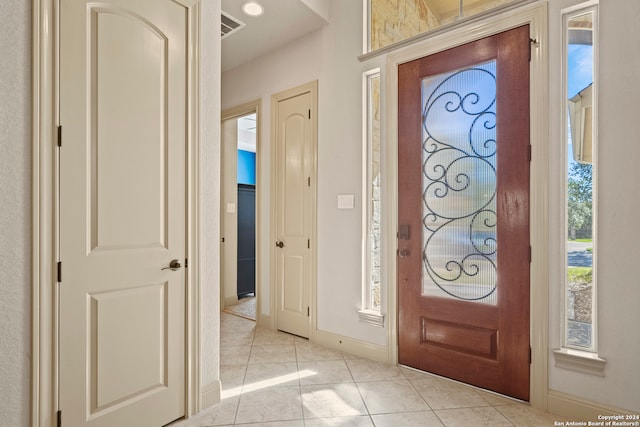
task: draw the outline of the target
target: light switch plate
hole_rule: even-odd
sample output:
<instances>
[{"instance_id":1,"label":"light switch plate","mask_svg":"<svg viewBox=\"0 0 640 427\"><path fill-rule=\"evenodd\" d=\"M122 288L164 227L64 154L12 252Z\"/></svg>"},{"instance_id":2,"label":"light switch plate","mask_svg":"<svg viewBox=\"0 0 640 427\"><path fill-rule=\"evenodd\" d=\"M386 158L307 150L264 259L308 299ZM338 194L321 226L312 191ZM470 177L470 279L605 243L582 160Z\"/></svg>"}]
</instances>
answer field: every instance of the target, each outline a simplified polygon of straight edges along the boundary
<instances>
[{"instance_id":1,"label":"light switch plate","mask_svg":"<svg viewBox=\"0 0 640 427\"><path fill-rule=\"evenodd\" d=\"M338 209L353 209L354 207L354 195L350 194L352 195L338 195Z\"/></svg>"},{"instance_id":2,"label":"light switch plate","mask_svg":"<svg viewBox=\"0 0 640 427\"><path fill-rule=\"evenodd\" d=\"M236 203L230 202L226 204L226 212L229 213L235 213L236 209L235 204Z\"/></svg>"}]
</instances>

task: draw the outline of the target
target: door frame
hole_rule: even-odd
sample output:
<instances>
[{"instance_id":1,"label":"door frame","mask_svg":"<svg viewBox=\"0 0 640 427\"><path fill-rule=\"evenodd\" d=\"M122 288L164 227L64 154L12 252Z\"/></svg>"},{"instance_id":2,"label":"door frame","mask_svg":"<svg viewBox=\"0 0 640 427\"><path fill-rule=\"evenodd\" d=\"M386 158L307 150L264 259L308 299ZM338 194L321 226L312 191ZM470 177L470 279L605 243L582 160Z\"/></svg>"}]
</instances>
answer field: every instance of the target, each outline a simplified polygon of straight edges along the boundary
<instances>
[{"instance_id":1,"label":"door frame","mask_svg":"<svg viewBox=\"0 0 640 427\"><path fill-rule=\"evenodd\" d=\"M58 82L59 46L59 0L32 0L32 213L32 277L31 300L32 306L31 345L31 425L39 427L54 426L59 402L58 385L58 315L59 299L57 291L57 261L59 253L58 202L58 177L57 125L59 121L59 86ZM176 0L188 9L188 30L189 44L187 85L193 95L189 100L187 123L188 138L187 145L187 257L190 261L186 276L185 409L185 417L199 412L202 407L219 400L219 390L209 392L204 397L200 382L200 261L200 234L199 217L201 213L200 192L200 129L199 112L201 107L199 73L201 57L198 53L201 48L200 27L201 15L200 0Z\"/></svg>"},{"instance_id":2,"label":"door frame","mask_svg":"<svg viewBox=\"0 0 640 427\"><path fill-rule=\"evenodd\" d=\"M258 323L261 316L261 283L260 279L263 265L261 253L262 237L262 218L259 214L262 209L263 198L262 193L266 189L262 188L261 177L261 167L263 152L261 145L261 99L257 99L232 108L224 109L221 114L221 126L224 121L244 116L252 113L256 113L256 167L255 171L256 181L256 228L255 232L256 244L256 270L255 284L256 290L255 294L256 300L256 322ZM222 280L224 269L223 259L221 258L220 274L221 280L221 311L232 296L226 294ZM220 182L221 188L221 195L223 195L222 188L224 184L224 174L222 174ZM223 217L225 209L221 201L221 211L220 216ZM223 253L223 242L220 242L220 253ZM221 144L224 144L224 138L221 138ZM238 296L234 295L236 303ZM221 222L221 232L223 231Z\"/></svg>"},{"instance_id":3,"label":"door frame","mask_svg":"<svg viewBox=\"0 0 640 427\"><path fill-rule=\"evenodd\" d=\"M387 145L384 152L387 179L385 184L383 198L388 201L384 206L384 239L388 242L386 278L389 319L388 338L389 361L393 364L398 363L398 320L396 236L395 232L398 226L398 198L396 189L398 185L398 91L398 65L476 40L524 25L529 24L531 37L537 41L531 46L530 91L530 141L532 148L530 191L530 242L532 249L532 259L530 271L530 343L532 350L532 362L530 366L530 402L532 406L546 409L548 388L548 314L549 310L548 261L547 253L548 243L548 208L547 197L549 184L548 171L548 119L546 109L548 94L547 57L547 3L532 3L499 15L471 20L468 24L446 31L439 31L431 37L425 37L388 55L386 59L386 137Z\"/></svg>"},{"instance_id":4,"label":"door frame","mask_svg":"<svg viewBox=\"0 0 640 427\"><path fill-rule=\"evenodd\" d=\"M312 169L310 190L311 194L311 235L309 263L311 281L309 291L310 320L309 325L309 340L314 341L317 328L317 311L316 307L317 293L317 175L318 117L318 80L311 82L271 95L271 126L270 133L271 137L270 154L270 223L269 238L271 242L269 254L270 266L270 312L269 325L272 330L277 330L277 305L278 289L276 277L276 271L277 255L275 243L278 237L276 234L277 228L276 218L277 214L277 153L275 142L277 137L278 109L278 102L306 93L310 93L312 110L311 118L312 146Z\"/></svg>"}]
</instances>

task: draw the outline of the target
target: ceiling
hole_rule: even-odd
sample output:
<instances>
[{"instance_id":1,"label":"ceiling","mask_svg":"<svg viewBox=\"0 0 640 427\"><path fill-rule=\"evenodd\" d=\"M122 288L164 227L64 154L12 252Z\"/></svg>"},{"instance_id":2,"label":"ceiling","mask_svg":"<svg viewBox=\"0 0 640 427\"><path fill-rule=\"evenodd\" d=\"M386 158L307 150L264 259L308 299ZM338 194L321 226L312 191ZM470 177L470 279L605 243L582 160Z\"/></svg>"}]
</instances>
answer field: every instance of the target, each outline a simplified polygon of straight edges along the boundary
<instances>
[{"instance_id":1,"label":"ceiling","mask_svg":"<svg viewBox=\"0 0 640 427\"><path fill-rule=\"evenodd\" d=\"M326 21L306 4L310 0L257 0L264 8L264 12L261 16L255 17L247 16L241 10L241 6L248 0L222 0L222 10L229 15L245 24L243 28L229 35L222 40L222 71L227 71L268 53L326 25Z\"/></svg>"}]
</instances>

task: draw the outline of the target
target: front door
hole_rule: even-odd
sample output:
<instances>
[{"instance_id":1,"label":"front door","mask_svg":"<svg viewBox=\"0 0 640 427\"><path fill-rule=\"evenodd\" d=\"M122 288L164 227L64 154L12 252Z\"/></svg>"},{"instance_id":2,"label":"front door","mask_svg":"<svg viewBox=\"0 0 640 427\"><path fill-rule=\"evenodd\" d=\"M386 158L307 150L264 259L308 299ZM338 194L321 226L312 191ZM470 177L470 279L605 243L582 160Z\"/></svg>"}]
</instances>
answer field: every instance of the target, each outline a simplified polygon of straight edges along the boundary
<instances>
[{"instance_id":1,"label":"front door","mask_svg":"<svg viewBox=\"0 0 640 427\"><path fill-rule=\"evenodd\" d=\"M529 28L524 26L407 63L399 65L399 130L398 294L399 298L399 363L465 382L524 400L529 399L529 269L530 257L529 234Z\"/></svg>"},{"instance_id":2,"label":"front door","mask_svg":"<svg viewBox=\"0 0 640 427\"><path fill-rule=\"evenodd\" d=\"M276 178L275 194L276 204L276 253L275 257L276 283L276 307L277 329L304 337L308 337L310 328L310 293L312 278L311 239L313 215L312 186L315 179L314 111L313 104L315 86L308 88L276 100L275 122Z\"/></svg>"},{"instance_id":3,"label":"front door","mask_svg":"<svg viewBox=\"0 0 640 427\"><path fill-rule=\"evenodd\" d=\"M60 0L60 116L61 132L59 193L60 260L62 264L59 291L59 405L64 426L161 426L185 415L186 213L186 169L188 100L188 8L172 0L108 0L95 3L87 0Z\"/></svg>"}]
</instances>

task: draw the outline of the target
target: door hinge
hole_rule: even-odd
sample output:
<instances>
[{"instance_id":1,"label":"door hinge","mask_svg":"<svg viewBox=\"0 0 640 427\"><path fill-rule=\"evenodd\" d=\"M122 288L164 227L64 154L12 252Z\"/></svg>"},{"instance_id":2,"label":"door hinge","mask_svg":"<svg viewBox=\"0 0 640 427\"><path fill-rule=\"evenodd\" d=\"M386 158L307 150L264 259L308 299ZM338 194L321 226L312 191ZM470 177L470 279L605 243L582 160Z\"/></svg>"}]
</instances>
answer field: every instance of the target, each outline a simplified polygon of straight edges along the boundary
<instances>
[{"instance_id":1,"label":"door hinge","mask_svg":"<svg viewBox=\"0 0 640 427\"><path fill-rule=\"evenodd\" d=\"M533 363L532 362L532 350L530 346L529 348L529 364Z\"/></svg>"},{"instance_id":2,"label":"door hinge","mask_svg":"<svg viewBox=\"0 0 640 427\"><path fill-rule=\"evenodd\" d=\"M57 282L60 283L62 282L62 262L60 261L58 262L57 263Z\"/></svg>"},{"instance_id":3,"label":"door hinge","mask_svg":"<svg viewBox=\"0 0 640 427\"><path fill-rule=\"evenodd\" d=\"M309 250L310 248L310 239L307 240L307 246Z\"/></svg>"},{"instance_id":4,"label":"door hinge","mask_svg":"<svg viewBox=\"0 0 640 427\"><path fill-rule=\"evenodd\" d=\"M57 129L57 146L60 147L62 146L62 126L58 126Z\"/></svg>"},{"instance_id":5,"label":"door hinge","mask_svg":"<svg viewBox=\"0 0 640 427\"><path fill-rule=\"evenodd\" d=\"M307 317L311 316L310 315L310 308L308 305L307 310Z\"/></svg>"},{"instance_id":6,"label":"door hinge","mask_svg":"<svg viewBox=\"0 0 640 427\"><path fill-rule=\"evenodd\" d=\"M188 268L188 258L185 258L185 268Z\"/></svg>"},{"instance_id":7,"label":"door hinge","mask_svg":"<svg viewBox=\"0 0 640 427\"><path fill-rule=\"evenodd\" d=\"M533 247L529 246L529 261L531 264L532 260L532 248Z\"/></svg>"},{"instance_id":8,"label":"door hinge","mask_svg":"<svg viewBox=\"0 0 640 427\"><path fill-rule=\"evenodd\" d=\"M308 177L308 187L310 187L310 177Z\"/></svg>"},{"instance_id":9,"label":"door hinge","mask_svg":"<svg viewBox=\"0 0 640 427\"><path fill-rule=\"evenodd\" d=\"M62 425L62 415L61 410L58 410L56 414L57 423L57 427L61 427Z\"/></svg>"},{"instance_id":10,"label":"door hinge","mask_svg":"<svg viewBox=\"0 0 640 427\"><path fill-rule=\"evenodd\" d=\"M537 39L530 38L529 41L529 49L528 58L529 62L531 62L532 56L532 48L533 46L538 47L539 45L539 41L538 43Z\"/></svg>"},{"instance_id":11,"label":"door hinge","mask_svg":"<svg viewBox=\"0 0 640 427\"><path fill-rule=\"evenodd\" d=\"M528 146L528 159L530 163L532 160L532 147L530 143Z\"/></svg>"},{"instance_id":12,"label":"door hinge","mask_svg":"<svg viewBox=\"0 0 640 427\"><path fill-rule=\"evenodd\" d=\"M308 112L308 118L311 119L311 109L309 109Z\"/></svg>"}]
</instances>

